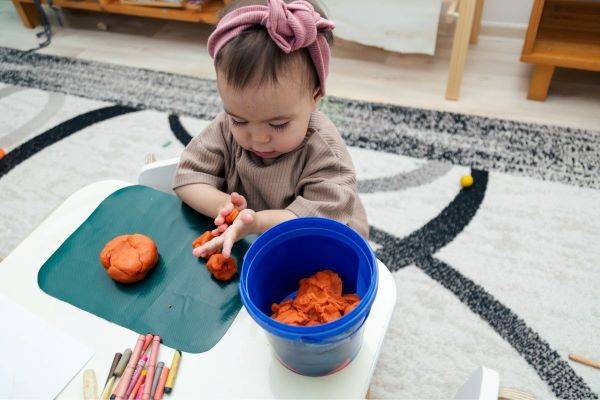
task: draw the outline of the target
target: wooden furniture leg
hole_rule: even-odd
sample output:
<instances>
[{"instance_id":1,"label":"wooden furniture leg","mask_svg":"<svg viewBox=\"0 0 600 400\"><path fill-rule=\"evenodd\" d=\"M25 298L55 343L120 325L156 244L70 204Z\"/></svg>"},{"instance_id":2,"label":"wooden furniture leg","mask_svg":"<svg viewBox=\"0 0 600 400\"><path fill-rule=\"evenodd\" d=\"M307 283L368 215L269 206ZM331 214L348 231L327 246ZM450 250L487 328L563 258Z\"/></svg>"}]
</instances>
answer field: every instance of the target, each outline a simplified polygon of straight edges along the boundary
<instances>
[{"instance_id":1,"label":"wooden furniture leg","mask_svg":"<svg viewBox=\"0 0 600 400\"><path fill-rule=\"evenodd\" d=\"M471 30L470 41L471 44L477 44L480 31L484 1L485 0L476 0L476 4L474 17Z\"/></svg>"},{"instance_id":2,"label":"wooden furniture leg","mask_svg":"<svg viewBox=\"0 0 600 400\"><path fill-rule=\"evenodd\" d=\"M464 67L466 59L476 5L476 0L460 0L459 7L459 16L455 30L448 78L446 92L446 99L453 100L458 100Z\"/></svg>"},{"instance_id":3,"label":"wooden furniture leg","mask_svg":"<svg viewBox=\"0 0 600 400\"><path fill-rule=\"evenodd\" d=\"M19 15L21 19L23 24L28 28L32 29L41 24L41 16L33 3L23 3L18 0L12 0L13 4Z\"/></svg>"},{"instance_id":4,"label":"wooden furniture leg","mask_svg":"<svg viewBox=\"0 0 600 400\"><path fill-rule=\"evenodd\" d=\"M554 66L534 64L533 73L531 79L527 98L532 100L543 101L546 99L551 80L554 72L555 68Z\"/></svg>"}]
</instances>

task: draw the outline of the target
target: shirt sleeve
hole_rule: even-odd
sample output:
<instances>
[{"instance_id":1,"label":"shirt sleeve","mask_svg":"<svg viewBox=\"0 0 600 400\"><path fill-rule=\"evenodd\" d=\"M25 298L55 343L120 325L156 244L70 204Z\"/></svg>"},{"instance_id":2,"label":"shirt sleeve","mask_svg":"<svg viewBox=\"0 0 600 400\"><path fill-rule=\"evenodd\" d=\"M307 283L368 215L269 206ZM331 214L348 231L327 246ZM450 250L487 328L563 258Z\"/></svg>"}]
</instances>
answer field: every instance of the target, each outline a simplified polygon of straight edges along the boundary
<instances>
[{"instance_id":1,"label":"shirt sleeve","mask_svg":"<svg viewBox=\"0 0 600 400\"><path fill-rule=\"evenodd\" d=\"M357 196L356 181L356 174L349 155L344 145L332 146L320 137L316 144L308 149L308 155L305 165L305 169L297 185L296 192L297 197L290 204L287 209L299 217L312 216L326 217L347 224L352 217Z\"/></svg>"},{"instance_id":2,"label":"shirt sleeve","mask_svg":"<svg viewBox=\"0 0 600 400\"><path fill-rule=\"evenodd\" d=\"M190 184L207 184L213 186L218 189L222 190L225 182L225 172L228 154L228 147L223 128L223 121L222 116L218 116L215 120L198 135L191 140L184 150L182 154L174 176L172 185L173 189Z\"/></svg>"}]
</instances>

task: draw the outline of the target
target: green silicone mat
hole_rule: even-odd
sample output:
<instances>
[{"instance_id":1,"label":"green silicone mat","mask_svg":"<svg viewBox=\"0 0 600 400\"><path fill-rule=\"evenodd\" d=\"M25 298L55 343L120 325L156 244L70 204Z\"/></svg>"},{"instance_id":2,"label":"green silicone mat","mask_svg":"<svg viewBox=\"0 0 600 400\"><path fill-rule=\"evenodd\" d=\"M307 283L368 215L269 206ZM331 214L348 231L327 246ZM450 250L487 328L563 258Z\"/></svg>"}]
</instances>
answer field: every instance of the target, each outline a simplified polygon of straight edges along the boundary
<instances>
[{"instance_id":1,"label":"green silicone mat","mask_svg":"<svg viewBox=\"0 0 600 400\"><path fill-rule=\"evenodd\" d=\"M174 196L143 186L131 186L119 190L107 197L79 228L69 237L41 268L38 274L38 284L43 291L50 295L107 320L142 334L151 333L160 335L165 345L191 353L200 353L210 350L226 332L240 309L241 303L238 290L239 274L232 281L225 283L214 280L206 268L204 260L195 258L192 254L192 241L203 232L214 227L212 220L197 213ZM141 233L150 237L156 242L160 256L157 266L140 282L128 285L117 283L108 276L99 260L99 255L105 244L115 236L130 233ZM233 250L233 255L239 268L250 241L243 240L237 243Z\"/></svg>"}]
</instances>

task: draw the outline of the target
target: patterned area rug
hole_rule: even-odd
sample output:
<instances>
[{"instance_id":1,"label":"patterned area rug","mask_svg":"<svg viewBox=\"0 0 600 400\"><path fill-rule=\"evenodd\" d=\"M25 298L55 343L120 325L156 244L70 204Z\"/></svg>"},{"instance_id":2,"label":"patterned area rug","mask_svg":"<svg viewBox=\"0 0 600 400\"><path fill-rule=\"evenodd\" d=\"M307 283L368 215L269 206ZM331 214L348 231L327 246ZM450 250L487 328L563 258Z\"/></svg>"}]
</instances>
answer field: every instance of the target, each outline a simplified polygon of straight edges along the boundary
<instances>
[{"instance_id":1,"label":"patterned area rug","mask_svg":"<svg viewBox=\"0 0 600 400\"><path fill-rule=\"evenodd\" d=\"M450 398L476 367L484 365L500 372L502 386L521 388L543 398L597 398L600 391L599 371L568 361L569 352L600 359L600 307L596 288L600 287L600 133L327 97L320 107L335 122L351 150L360 181L359 186L371 226L371 236L379 258L394 272L398 293L396 309L372 383L371 394L377 398ZM220 111L220 102L213 81L107 64L34 54L0 47L0 145L7 153L0 161L0 258L5 256L58 205L75 190L99 180L115 178L134 182L148 152L160 159L178 156L186 143ZM459 176L471 172L476 184L469 190L460 190Z\"/></svg>"}]
</instances>

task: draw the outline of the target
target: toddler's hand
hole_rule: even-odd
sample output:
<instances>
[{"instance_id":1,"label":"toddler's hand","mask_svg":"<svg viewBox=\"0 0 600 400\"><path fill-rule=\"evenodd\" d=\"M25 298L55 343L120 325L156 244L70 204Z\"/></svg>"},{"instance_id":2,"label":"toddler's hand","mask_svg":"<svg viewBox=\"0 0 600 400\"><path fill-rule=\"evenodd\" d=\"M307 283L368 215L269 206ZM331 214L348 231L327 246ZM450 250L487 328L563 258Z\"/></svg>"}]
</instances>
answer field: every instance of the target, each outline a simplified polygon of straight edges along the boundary
<instances>
[{"instance_id":1,"label":"toddler's hand","mask_svg":"<svg viewBox=\"0 0 600 400\"><path fill-rule=\"evenodd\" d=\"M205 244L194 249L193 252L194 256L199 257L203 257L207 254L217 251L222 248L221 253L228 258L231 256L231 250L235 242L254 232L255 210L247 209L242 210L231 226L227 227L225 231L219 236L214 238Z\"/></svg>"},{"instance_id":2,"label":"toddler's hand","mask_svg":"<svg viewBox=\"0 0 600 400\"><path fill-rule=\"evenodd\" d=\"M247 202L245 198L241 195L236 192L231 193L229 202L220 210L214 222L217 227L213 232L214 235L218 235L222 233L227 229L228 225L225 221L225 217L230 214L233 210L235 208L241 211L247 208Z\"/></svg>"}]
</instances>

